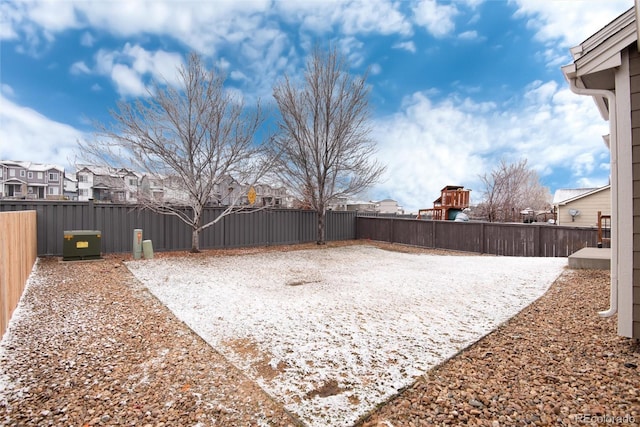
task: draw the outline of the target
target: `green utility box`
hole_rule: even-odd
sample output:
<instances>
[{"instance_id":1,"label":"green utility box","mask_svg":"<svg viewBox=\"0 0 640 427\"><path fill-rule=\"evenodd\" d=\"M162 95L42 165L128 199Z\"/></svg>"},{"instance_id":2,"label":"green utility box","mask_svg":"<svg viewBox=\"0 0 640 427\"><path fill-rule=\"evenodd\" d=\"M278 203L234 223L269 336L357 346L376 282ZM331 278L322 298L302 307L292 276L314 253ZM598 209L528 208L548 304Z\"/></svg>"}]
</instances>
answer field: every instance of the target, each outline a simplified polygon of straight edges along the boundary
<instances>
[{"instance_id":1,"label":"green utility box","mask_svg":"<svg viewBox=\"0 0 640 427\"><path fill-rule=\"evenodd\" d=\"M101 241L101 232L96 230L72 230L70 231L64 231L63 254L63 261L79 260L100 259Z\"/></svg>"}]
</instances>

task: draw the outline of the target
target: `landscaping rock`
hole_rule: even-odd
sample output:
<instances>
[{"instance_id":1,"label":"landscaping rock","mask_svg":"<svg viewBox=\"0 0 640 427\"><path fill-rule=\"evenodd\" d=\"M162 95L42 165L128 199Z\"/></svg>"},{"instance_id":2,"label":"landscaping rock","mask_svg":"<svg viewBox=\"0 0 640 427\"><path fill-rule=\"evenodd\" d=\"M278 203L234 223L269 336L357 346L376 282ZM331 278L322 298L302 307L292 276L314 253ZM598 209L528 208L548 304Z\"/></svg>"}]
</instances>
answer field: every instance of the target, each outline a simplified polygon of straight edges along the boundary
<instances>
[{"instance_id":1,"label":"landscaping rock","mask_svg":"<svg viewBox=\"0 0 640 427\"><path fill-rule=\"evenodd\" d=\"M98 262L61 263L55 258L39 259L38 280L31 282L0 346L0 426L56 425L251 426L300 426L296 419L180 321L132 277L122 263L131 258L121 254ZM621 425L640 425L640 352L635 341L616 336L616 317L600 318L596 313L608 307L609 273L601 270L566 270L545 295L498 329L448 361L423 375L410 387L362 421L360 426L390 426L479 425L496 427L534 425L596 425L596 419L625 421ZM201 255L156 253L156 257L171 256L208 257L218 253L212 250ZM415 253L426 250L396 245L379 245L385 248ZM233 255L266 249L224 251ZM287 246L268 250L291 250Z\"/></svg>"}]
</instances>

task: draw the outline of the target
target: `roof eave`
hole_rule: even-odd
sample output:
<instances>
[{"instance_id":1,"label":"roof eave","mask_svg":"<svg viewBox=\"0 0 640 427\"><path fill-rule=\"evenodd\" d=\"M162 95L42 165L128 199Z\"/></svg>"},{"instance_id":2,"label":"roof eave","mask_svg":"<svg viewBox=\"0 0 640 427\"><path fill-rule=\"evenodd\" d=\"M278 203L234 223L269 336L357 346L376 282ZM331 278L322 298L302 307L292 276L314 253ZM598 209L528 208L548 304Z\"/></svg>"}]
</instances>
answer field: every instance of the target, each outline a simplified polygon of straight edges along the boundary
<instances>
[{"instance_id":1,"label":"roof eave","mask_svg":"<svg viewBox=\"0 0 640 427\"><path fill-rule=\"evenodd\" d=\"M563 206L567 204L583 198L587 197L605 190L610 189L610 184L607 184L606 186L600 187L588 192L579 195L563 201L558 203L559 206Z\"/></svg>"}]
</instances>

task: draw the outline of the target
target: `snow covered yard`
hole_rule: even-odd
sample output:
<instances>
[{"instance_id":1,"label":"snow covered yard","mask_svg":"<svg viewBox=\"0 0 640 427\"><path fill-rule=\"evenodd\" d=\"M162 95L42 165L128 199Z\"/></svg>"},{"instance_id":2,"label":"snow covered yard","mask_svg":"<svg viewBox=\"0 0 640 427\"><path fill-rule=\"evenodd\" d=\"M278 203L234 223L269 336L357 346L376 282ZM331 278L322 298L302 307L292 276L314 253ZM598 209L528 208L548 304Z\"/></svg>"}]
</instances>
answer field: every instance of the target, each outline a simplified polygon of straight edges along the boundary
<instances>
[{"instance_id":1,"label":"snow covered yard","mask_svg":"<svg viewBox=\"0 0 640 427\"><path fill-rule=\"evenodd\" d=\"M308 425L350 425L431 368L477 340L542 295L566 266L566 259L463 256L444 256L391 252L367 246L350 246L338 248L203 258L165 258L127 263L128 268L155 295L184 322Z\"/></svg>"}]
</instances>

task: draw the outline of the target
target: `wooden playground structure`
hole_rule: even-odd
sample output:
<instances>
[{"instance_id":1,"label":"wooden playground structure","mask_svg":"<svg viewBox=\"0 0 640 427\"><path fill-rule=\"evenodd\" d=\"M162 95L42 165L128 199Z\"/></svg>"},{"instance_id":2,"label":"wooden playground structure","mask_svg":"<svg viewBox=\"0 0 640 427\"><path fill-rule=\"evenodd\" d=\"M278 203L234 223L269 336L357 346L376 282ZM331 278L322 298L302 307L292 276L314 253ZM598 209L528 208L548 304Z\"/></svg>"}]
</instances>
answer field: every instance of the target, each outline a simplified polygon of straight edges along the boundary
<instances>
[{"instance_id":1,"label":"wooden playground structure","mask_svg":"<svg viewBox=\"0 0 640 427\"><path fill-rule=\"evenodd\" d=\"M458 213L469 207L470 199L470 190L464 190L463 186L448 185L441 190L441 194L439 198L435 200L433 208L423 209L418 211L417 219L446 220L455 220Z\"/></svg>"}]
</instances>

